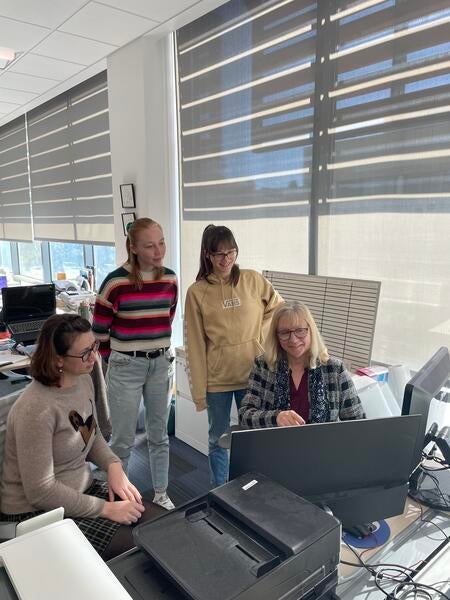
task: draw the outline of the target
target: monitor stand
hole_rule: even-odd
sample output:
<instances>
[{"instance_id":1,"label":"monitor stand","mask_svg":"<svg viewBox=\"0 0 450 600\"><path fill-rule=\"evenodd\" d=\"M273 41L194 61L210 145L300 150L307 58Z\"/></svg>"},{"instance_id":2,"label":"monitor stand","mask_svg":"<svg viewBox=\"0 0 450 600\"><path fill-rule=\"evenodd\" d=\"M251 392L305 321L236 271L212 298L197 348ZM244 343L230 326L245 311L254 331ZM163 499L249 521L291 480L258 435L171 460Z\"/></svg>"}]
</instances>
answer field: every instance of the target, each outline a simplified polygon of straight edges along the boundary
<instances>
[{"instance_id":1,"label":"monitor stand","mask_svg":"<svg viewBox=\"0 0 450 600\"><path fill-rule=\"evenodd\" d=\"M419 467L414 475L414 481L410 488L409 493L410 497L424 505L437 510L450 511L450 468L439 470L425 470Z\"/></svg>"}]
</instances>

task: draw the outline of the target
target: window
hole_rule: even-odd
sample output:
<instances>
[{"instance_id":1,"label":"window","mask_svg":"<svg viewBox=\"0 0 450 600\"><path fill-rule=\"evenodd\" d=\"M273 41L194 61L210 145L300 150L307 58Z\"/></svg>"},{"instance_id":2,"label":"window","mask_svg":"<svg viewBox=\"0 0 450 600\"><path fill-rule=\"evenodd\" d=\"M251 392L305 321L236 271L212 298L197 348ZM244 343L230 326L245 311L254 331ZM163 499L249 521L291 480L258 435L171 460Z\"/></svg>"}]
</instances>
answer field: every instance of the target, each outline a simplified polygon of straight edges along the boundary
<instances>
[{"instance_id":1,"label":"window","mask_svg":"<svg viewBox=\"0 0 450 600\"><path fill-rule=\"evenodd\" d=\"M50 248L50 255L52 279L57 279L57 273L65 273L67 279L73 279L80 275L80 269L85 266L84 249L82 244L52 242L49 244Z\"/></svg>"},{"instance_id":2,"label":"window","mask_svg":"<svg viewBox=\"0 0 450 600\"><path fill-rule=\"evenodd\" d=\"M416 370L441 345L449 346L450 340L450 182L448 163L450 143L449 100L450 80L442 74L448 70L450 29L449 22L450 9L438 0L379 3L369 9L360 2L341 0L327 28L327 37L334 42L327 62L329 66L327 90L330 106L319 117L324 119L323 153L327 179L325 200L319 207L318 230L318 274L382 280L380 302L372 358L387 364L404 363Z\"/></svg>"},{"instance_id":3,"label":"window","mask_svg":"<svg viewBox=\"0 0 450 600\"><path fill-rule=\"evenodd\" d=\"M35 239L88 243L94 239L102 243L114 242L114 230L109 128L108 94L106 70L30 111L27 115L28 145L30 166L31 196Z\"/></svg>"},{"instance_id":4,"label":"window","mask_svg":"<svg viewBox=\"0 0 450 600\"><path fill-rule=\"evenodd\" d=\"M309 201L311 192L312 143L314 95L315 5L304 0L291 2L232 1L177 31L177 43L182 191L181 255L184 290L195 280L202 232L209 223L225 224L232 229L240 248L239 265L254 268L304 272L308 267Z\"/></svg>"},{"instance_id":5,"label":"window","mask_svg":"<svg viewBox=\"0 0 450 600\"><path fill-rule=\"evenodd\" d=\"M417 369L440 345L450 345L450 180L448 161L450 154L450 78L447 73L450 56L450 7L440 0L376 0L337 0L333 2L232 0L176 32L177 49L182 211L181 252L184 290L194 279L202 230L210 222L230 225L240 245L240 263L255 268L342 277L381 280L381 295L372 358L391 365L400 362Z\"/></svg>"},{"instance_id":6,"label":"window","mask_svg":"<svg viewBox=\"0 0 450 600\"><path fill-rule=\"evenodd\" d=\"M42 255L41 242L19 242L18 245L19 263L20 275L22 275L37 281L44 281L44 276Z\"/></svg>"},{"instance_id":7,"label":"window","mask_svg":"<svg viewBox=\"0 0 450 600\"><path fill-rule=\"evenodd\" d=\"M116 256L115 247L109 246L93 246L94 252L95 274L95 279L96 289L98 290L101 284L109 272L110 272L116 268Z\"/></svg>"},{"instance_id":8,"label":"window","mask_svg":"<svg viewBox=\"0 0 450 600\"><path fill-rule=\"evenodd\" d=\"M0 241L0 274L5 274L10 275L12 272L12 263L10 243L4 241Z\"/></svg>"}]
</instances>

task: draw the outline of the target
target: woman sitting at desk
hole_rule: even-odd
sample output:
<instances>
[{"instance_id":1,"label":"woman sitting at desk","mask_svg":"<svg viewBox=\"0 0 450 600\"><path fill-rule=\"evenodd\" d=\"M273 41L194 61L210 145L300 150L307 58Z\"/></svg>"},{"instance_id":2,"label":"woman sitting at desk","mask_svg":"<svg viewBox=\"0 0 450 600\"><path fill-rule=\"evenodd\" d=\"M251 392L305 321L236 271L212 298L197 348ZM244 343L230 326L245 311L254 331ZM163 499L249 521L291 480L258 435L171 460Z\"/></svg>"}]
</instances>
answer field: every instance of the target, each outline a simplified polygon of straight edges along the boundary
<instances>
[{"instance_id":1,"label":"woman sitting at desk","mask_svg":"<svg viewBox=\"0 0 450 600\"><path fill-rule=\"evenodd\" d=\"M340 360L329 357L327 349L314 320L307 306L299 303L283 303L276 308L273 315L268 338L265 343L265 354L256 358L250 376L246 394L242 402L239 414L240 425L247 428L302 425L306 423L315 423L364 418L364 412L350 375Z\"/></svg>"},{"instance_id":2,"label":"woman sitting at desk","mask_svg":"<svg viewBox=\"0 0 450 600\"><path fill-rule=\"evenodd\" d=\"M131 525L139 519L144 510L140 494L124 473L120 459L113 454L99 430L91 372L97 359L98 346L88 321L76 315L64 314L50 317L44 324L39 336L37 348L32 357L30 370L33 380L13 405L8 415L1 492L1 520L21 521L48 510L63 506L66 517L74 517L77 524L99 553L103 553L121 524ZM94 481L87 460L108 472L108 483ZM120 499L113 501L116 494Z\"/></svg>"}]
</instances>

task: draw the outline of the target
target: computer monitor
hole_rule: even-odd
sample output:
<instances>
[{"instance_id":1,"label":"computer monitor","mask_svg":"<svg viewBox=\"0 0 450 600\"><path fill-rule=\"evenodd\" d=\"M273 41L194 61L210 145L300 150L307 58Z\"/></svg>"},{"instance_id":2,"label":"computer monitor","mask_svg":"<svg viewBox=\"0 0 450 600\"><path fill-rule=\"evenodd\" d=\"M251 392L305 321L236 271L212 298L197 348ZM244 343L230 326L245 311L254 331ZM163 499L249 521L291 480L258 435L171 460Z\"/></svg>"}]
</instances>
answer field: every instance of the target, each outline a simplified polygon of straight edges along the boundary
<instances>
[{"instance_id":1,"label":"computer monitor","mask_svg":"<svg viewBox=\"0 0 450 600\"><path fill-rule=\"evenodd\" d=\"M30 286L22 286L2 288L3 313L2 317L5 324L11 333L13 338L17 342L25 342L30 343L34 342L37 338L42 325L46 319L55 313L56 309L55 288L55 284L38 284Z\"/></svg>"},{"instance_id":2,"label":"computer monitor","mask_svg":"<svg viewBox=\"0 0 450 600\"><path fill-rule=\"evenodd\" d=\"M450 357L449 348L441 347L422 367L410 380L405 387L402 409L402 415L415 414L420 415L420 424L419 433L411 465L410 490L410 495L419 501L425 504L441 510L450 510L450 470L436 470L430 471L419 467L422 459L422 451L428 440L432 441L431 437L426 436L429 429L433 424L433 418L430 414L430 407L436 407L438 402L436 398L442 388L450 380ZM433 430L437 435L441 429L450 423L438 422ZM448 449L448 442L442 440L441 445L445 444Z\"/></svg>"},{"instance_id":3,"label":"computer monitor","mask_svg":"<svg viewBox=\"0 0 450 600\"><path fill-rule=\"evenodd\" d=\"M405 387L402 408L402 415L417 414L421 416L421 423L419 433L411 467L411 473L420 464L425 436L427 429L428 419L431 404L446 383L450 378L450 354L448 348L442 346L421 368L410 380ZM437 425L443 426L446 424L442 423Z\"/></svg>"},{"instance_id":4,"label":"computer monitor","mask_svg":"<svg viewBox=\"0 0 450 600\"><path fill-rule=\"evenodd\" d=\"M46 318L55 313L56 305L54 284L39 284L30 286L21 286L2 288L3 300L3 320L7 323L39 318Z\"/></svg>"},{"instance_id":5,"label":"computer monitor","mask_svg":"<svg viewBox=\"0 0 450 600\"><path fill-rule=\"evenodd\" d=\"M232 432L230 459L230 479L251 471L261 473L316 504L328 506L341 521L345 528L386 518L403 512L408 489L407 485L412 457L420 424L420 416L399 416L386 418L315 424L300 426L245 430Z\"/></svg>"}]
</instances>

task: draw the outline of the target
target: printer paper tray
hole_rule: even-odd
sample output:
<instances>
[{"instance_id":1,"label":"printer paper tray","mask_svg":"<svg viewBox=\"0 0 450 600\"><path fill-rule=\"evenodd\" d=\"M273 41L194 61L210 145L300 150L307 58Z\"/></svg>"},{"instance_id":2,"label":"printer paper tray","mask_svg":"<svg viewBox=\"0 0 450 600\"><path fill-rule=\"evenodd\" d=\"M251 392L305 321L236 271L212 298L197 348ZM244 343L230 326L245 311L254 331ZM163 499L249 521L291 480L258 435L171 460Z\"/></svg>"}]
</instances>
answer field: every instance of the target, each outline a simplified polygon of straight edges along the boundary
<instances>
[{"instance_id":1,"label":"printer paper tray","mask_svg":"<svg viewBox=\"0 0 450 600\"><path fill-rule=\"evenodd\" d=\"M187 517L185 511L175 511L155 521L144 524L134 532L138 537L137 543L156 563L160 564L171 578L186 592L190 598L210 600L230 600L236 596L236 591L248 588L257 580L257 565L279 564L278 555L247 536L217 509L209 507L202 513L202 518L194 519ZM206 505L200 504L200 511Z\"/></svg>"}]
</instances>

